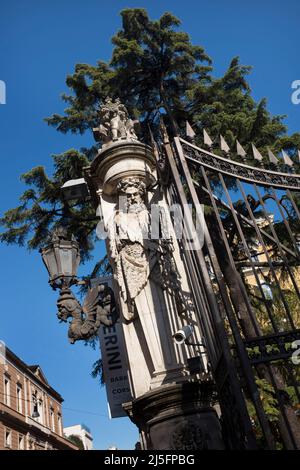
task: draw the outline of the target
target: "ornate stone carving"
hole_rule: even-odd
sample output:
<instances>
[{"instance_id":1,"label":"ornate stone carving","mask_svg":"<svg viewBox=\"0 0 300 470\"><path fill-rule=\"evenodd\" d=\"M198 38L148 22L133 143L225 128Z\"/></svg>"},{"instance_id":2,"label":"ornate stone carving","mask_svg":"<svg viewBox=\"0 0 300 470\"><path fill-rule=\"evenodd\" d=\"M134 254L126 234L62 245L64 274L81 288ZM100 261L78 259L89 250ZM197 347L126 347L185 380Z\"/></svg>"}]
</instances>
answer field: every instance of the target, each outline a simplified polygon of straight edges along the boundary
<instances>
[{"instance_id":1,"label":"ornate stone carving","mask_svg":"<svg viewBox=\"0 0 300 470\"><path fill-rule=\"evenodd\" d=\"M135 127L138 123L138 121L130 119L126 107L117 99L113 102L111 98L107 97L99 112L100 122L99 126L93 129L94 136L97 141L103 141L104 146L119 140L128 140L137 141L138 139L135 131Z\"/></svg>"},{"instance_id":2,"label":"ornate stone carving","mask_svg":"<svg viewBox=\"0 0 300 470\"><path fill-rule=\"evenodd\" d=\"M72 318L70 324L68 333L69 341L73 343L78 340L87 339L96 334L101 323L105 325L110 326L114 324L118 317L112 289L104 285L100 285L89 289L82 307L70 289L66 287L61 290L59 298L57 302L58 310L57 316L59 320L67 322L68 318Z\"/></svg>"},{"instance_id":3,"label":"ornate stone carving","mask_svg":"<svg viewBox=\"0 0 300 470\"><path fill-rule=\"evenodd\" d=\"M212 382L206 382L196 381L166 385L159 389L154 389L129 403L124 407L130 418L142 431L144 440L143 444L146 449L186 451L224 449L221 432L221 427L216 412L213 407L215 400L214 386Z\"/></svg>"},{"instance_id":4,"label":"ornate stone carving","mask_svg":"<svg viewBox=\"0 0 300 470\"><path fill-rule=\"evenodd\" d=\"M129 177L120 181L117 188L120 199L118 206L108 228L109 255L114 269L114 276L121 290L121 295L128 308L128 312L123 312L127 321L134 318L135 311L134 300L146 285L150 277L163 290L168 289L170 295L174 295L177 306L178 312L182 313L184 309L184 301L181 290L180 277L173 259L172 250L172 241L168 239L151 240L150 227L150 217L149 210L145 203L146 189L145 183L137 178Z\"/></svg>"},{"instance_id":5,"label":"ornate stone carving","mask_svg":"<svg viewBox=\"0 0 300 470\"><path fill-rule=\"evenodd\" d=\"M185 424L179 424L175 429L171 435L170 441L172 450L183 450L187 451L202 450L208 449L208 442L210 438L209 433L204 433L200 426L195 423L189 423Z\"/></svg>"},{"instance_id":6,"label":"ornate stone carving","mask_svg":"<svg viewBox=\"0 0 300 470\"><path fill-rule=\"evenodd\" d=\"M114 276L121 290L121 295L128 308L128 312L124 315L127 320L131 320L134 315L134 300L144 287L148 279L150 270L151 258L154 254L150 248L151 243L148 239L149 223L149 213L144 201L146 190L145 183L137 178L130 177L120 181L117 189L120 196L120 200L113 217L109 222L108 231L109 253L110 259L114 268Z\"/></svg>"},{"instance_id":7,"label":"ornate stone carving","mask_svg":"<svg viewBox=\"0 0 300 470\"><path fill-rule=\"evenodd\" d=\"M150 275L154 282L160 286L164 290L168 290L169 294L174 296L178 313L180 314L186 311L188 307L187 303L190 303L190 300L185 299L183 295L180 278L180 274L177 269L173 254L174 247L171 239L161 239L157 244L157 262L154 266Z\"/></svg>"}]
</instances>

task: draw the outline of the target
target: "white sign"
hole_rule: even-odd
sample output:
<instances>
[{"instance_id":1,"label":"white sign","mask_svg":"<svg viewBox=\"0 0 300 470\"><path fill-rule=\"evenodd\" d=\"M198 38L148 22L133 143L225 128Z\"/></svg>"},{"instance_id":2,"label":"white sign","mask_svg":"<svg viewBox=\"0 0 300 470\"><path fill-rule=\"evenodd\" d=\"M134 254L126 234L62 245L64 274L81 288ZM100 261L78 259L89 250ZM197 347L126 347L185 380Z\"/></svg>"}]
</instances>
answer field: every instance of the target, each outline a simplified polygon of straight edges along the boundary
<instances>
[{"instance_id":1,"label":"white sign","mask_svg":"<svg viewBox=\"0 0 300 470\"><path fill-rule=\"evenodd\" d=\"M126 412L122 409L122 404L132 400L132 396L129 383L126 351L122 326L119 321L110 327L102 325L99 330L99 335L101 352L106 389L111 418L127 416Z\"/></svg>"},{"instance_id":2,"label":"white sign","mask_svg":"<svg viewBox=\"0 0 300 470\"><path fill-rule=\"evenodd\" d=\"M119 320L112 326L101 325L99 329L99 335L101 354L109 409L111 418L128 416L122 407L122 404L132 400L132 396L130 386L128 375L128 369L127 356L123 330L121 322ZM111 287L111 275L94 279L91 282L92 286L99 284L105 284Z\"/></svg>"}]
</instances>

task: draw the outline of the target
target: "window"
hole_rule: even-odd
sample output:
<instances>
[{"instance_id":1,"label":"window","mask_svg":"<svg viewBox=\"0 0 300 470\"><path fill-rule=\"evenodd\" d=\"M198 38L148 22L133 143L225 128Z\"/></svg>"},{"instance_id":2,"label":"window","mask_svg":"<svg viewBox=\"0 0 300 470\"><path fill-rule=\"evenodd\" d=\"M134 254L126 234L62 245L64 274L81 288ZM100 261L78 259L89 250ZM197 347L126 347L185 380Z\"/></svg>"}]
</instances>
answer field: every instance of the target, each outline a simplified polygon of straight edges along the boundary
<instances>
[{"instance_id":1,"label":"window","mask_svg":"<svg viewBox=\"0 0 300 470\"><path fill-rule=\"evenodd\" d=\"M263 282L261 282L262 292L263 290L264 295L266 300L273 300L273 295L271 287L267 283Z\"/></svg>"},{"instance_id":2,"label":"window","mask_svg":"<svg viewBox=\"0 0 300 470\"><path fill-rule=\"evenodd\" d=\"M34 438L30 436L29 440L28 441L28 450L35 450L35 443Z\"/></svg>"},{"instance_id":3,"label":"window","mask_svg":"<svg viewBox=\"0 0 300 470\"><path fill-rule=\"evenodd\" d=\"M19 384L17 384L17 411L20 413L22 413L22 386Z\"/></svg>"},{"instance_id":4,"label":"window","mask_svg":"<svg viewBox=\"0 0 300 470\"><path fill-rule=\"evenodd\" d=\"M4 403L8 406L10 406L10 378L7 376L5 376L4 379Z\"/></svg>"},{"instance_id":5,"label":"window","mask_svg":"<svg viewBox=\"0 0 300 470\"><path fill-rule=\"evenodd\" d=\"M257 263L259 263L259 258L257 253L255 253L251 255L251 259L254 264Z\"/></svg>"},{"instance_id":6,"label":"window","mask_svg":"<svg viewBox=\"0 0 300 470\"><path fill-rule=\"evenodd\" d=\"M38 419L39 423L43 424L44 420L44 413L43 402L40 398L38 401L38 411L39 415Z\"/></svg>"},{"instance_id":7,"label":"window","mask_svg":"<svg viewBox=\"0 0 300 470\"><path fill-rule=\"evenodd\" d=\"M20 450L24 450L25 446L24 448L24 436L21 434L19 434L18 437L18 449Z\"/></svg>"},{"instance_id":8,"label":"window","mask_svg":"<svg viewBox=\"0 0 300 470\"><path fill-rule=\"evenodd\" d=\"M38 397L38 393L36 389L32 394L31 413L31 417L41 424L43 424L43 404L42 400Z\"/></svg>"},{"instance_id":9,"label":"window","mask_svg":"<svg viewBox=\"0 0 300 470\"><path fill-rule=\"evenodd\" d=\"M62 415L58 414L58 431L59 435L62 435L62 421L61 416Z\"/></svg>"},{"instance_id":10,"label":"window","mask_svg":"<svg viewBox=\"0 0 300 470\"><path fill-rule=\"evenodd\" d=\"M43 401L42 399L38 397L38 393L36 389L32 395L32 412L31 417L37 421L38 422L42 424L44 423L44 406Z\"/></svg>"},{"instance_id":11,"label":"window","mask_svg":"<svg viewBox=\"0 0 300 470\"><path fill-rule=\"evenodd\" d=\"M12 437L12 433L11 430L6 428L5 431L5 436L4 434L5 440L4 444L5 446L6 447L11 448Z\"/></svg>"},{"instance_id":12,"label":"window","mask_svg":"<svg viewBox=\"0 0 300 470\"><path fill-rule=\"evenodd\" d=\"M55 431L55 427L54 414L54 410L52 407L50 410L51 425L51 429L54 433Z\"/></svg>"},{"instance_id":13,"label":"window","mask_svg":"<svg viewBox=\"0 0 300 470\"><path fill-rule=\"evenodd\" d=\"M37 419L38 415L37 397L37 393L35 390L32 394L31 407L31 417L35 419Z\"/></svg>"}]
</instances>

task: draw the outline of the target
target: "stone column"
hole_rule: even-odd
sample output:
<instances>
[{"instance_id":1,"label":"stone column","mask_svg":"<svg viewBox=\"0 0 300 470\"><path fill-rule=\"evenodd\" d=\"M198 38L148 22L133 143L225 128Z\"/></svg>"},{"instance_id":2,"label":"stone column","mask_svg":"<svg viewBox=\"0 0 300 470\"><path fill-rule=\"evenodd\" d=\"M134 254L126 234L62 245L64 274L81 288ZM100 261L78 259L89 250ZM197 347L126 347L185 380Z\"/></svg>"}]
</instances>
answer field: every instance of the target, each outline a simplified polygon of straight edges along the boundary
<instances>
[{"instance_id":1,"label":"stone column","mask_svg":"<svg viewBox=\"0 0 300 470\"><path fill-rule=\"evenodd\" d=\"M107 252L113 271L113 287L121 315L129 366L129 376L134 399L132 403L124 405L133 422L137 424L143 437L143 447L156 449L187 448L221 448L219 421L208 396L208 374L199 331L194 313L185 270L169 214L166 196L155 184L157 176L155 158L150 147L138 141L133 128L133 122L128 117L126 109L118 100L114 103L108 99L102 113L102 123L94 132L95 136L104 140L104 144L85 175L94 196L98 198L98 214L101 220L98 226L98 235L106 236ZM194 346L176 344L172 335L185 325L192 325L194 331L191 340ZM154 215L150 208L154 205L166 234L156 238L150 235ZM191 375L188 365L188 359L198 356L202 366L201 376ZM181 441L186 431L190 437ZM168 433L168 438L162 438L164 433Z\"/></svg>"}]
</instances>

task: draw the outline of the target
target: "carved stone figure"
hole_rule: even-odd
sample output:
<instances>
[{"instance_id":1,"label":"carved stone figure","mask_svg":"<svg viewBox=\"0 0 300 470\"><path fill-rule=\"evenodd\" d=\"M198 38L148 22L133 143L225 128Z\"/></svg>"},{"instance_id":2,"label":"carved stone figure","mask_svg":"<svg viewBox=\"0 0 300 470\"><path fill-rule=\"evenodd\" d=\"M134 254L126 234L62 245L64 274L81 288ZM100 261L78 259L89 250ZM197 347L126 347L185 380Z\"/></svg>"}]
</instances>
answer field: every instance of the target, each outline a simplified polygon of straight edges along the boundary
<instances>
[{"instance_id":1,"label":"carved stone figure","mask_svg":"<svg viewBox=\"0 0 300 470\"><path fill-rule=\"evenodd\" d=\"M100 285L89 289L82 306L68 287L61 290L60 296L57 302L58 310L57 316L59 320L66 322L71 316L72 320L69 327L68 336L71 343L81 339L87 339L96 334L101 323L107 326L113 325L117 319L118 316L114 299L114 295L112 289L104 285Z\"/></svg>"},{"instance_id":2,"label":"carved stone figure","mask_svg":"<svg viewBox=\"0 0 300 470\"><path fill-rule=\"evenodd\" d=\"M135 127L138 123L138 121L134 121L129 118L127 108L117 99L113 102L111 98L107 97L99 112L100 124L98 127L93 129L95 139L103 141L104 145L120 140L138 140L137 136L135 132Z\"/></svg>"},{"instance_id":3,"label":"carved stone figure","mask_svg":"<svg viewBox=\"0 0 300 470\"><path fill-rule=\"evenodd\" d=\"M109 257L114 269L114 277L120 288L122 297L127 306L127 310L123 310L123 314L126 320L132 320L136 312L134 301L147 284L149 277L163 290L168 289L170 294L174 296L177 304L178 313L182 313L185 309L180 282L180 277L173 259L172 248L172 241L167 239L152 240L150 232L150 212L145 203L146 185L141 179L129 177L120 181L117 187L120 201L108 225L108 231Z\"/></svg>"},{"instance_id":4,"label":"carved stone figure","mask_svg":"<svg viewBox=\"0 0 300 470\"><path fill-rule=\"evenodd\" d=\"M134 317L134 300L144 287L146 285L153 262L156 251L149 237L149 213L144 201L146 190L145 183L137 178L131 177L120 181L117 188L118 193L120 196L120 201L114 215L109 221L108 230L109 256L114 268L114 277L118 284L121 290L121 295L128 308L128 312L125 313L125 317L128 321Z\"/></svg>"}]
</instances>

